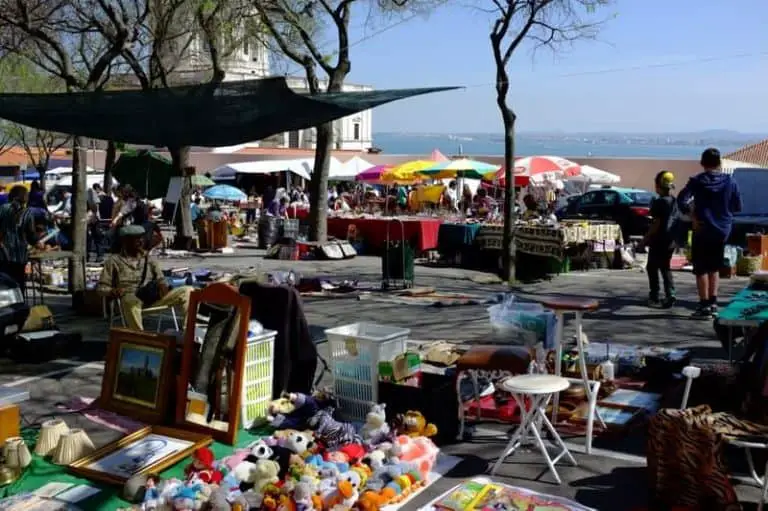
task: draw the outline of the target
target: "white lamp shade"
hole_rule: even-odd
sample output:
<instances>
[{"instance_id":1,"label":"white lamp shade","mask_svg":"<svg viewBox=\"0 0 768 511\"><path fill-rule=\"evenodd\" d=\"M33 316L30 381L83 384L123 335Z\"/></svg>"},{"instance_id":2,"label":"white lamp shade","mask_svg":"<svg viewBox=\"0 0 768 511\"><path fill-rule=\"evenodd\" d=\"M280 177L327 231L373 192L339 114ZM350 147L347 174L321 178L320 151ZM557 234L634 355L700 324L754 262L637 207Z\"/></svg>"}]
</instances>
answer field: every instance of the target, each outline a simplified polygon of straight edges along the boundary
<instances>
[{"instance_id":1,"label":"white lamp shade","mask_svg":"<svg viewBox=\"0 0 768 511\"><path fill-rule=\"evenodd\" d=\"M44 422L41 427L40 435L35 446L35 453L40 456L47 456L52 453L58 444L62 434L70 431L67 425L63 420L57 419L53 419Z\"/></svg>"},{"instance_id":2,"label":"white lamp shade","mask_svg":"<svg viewBox=\"0 0 768 511\"><path fill-rule=\"evenodd\" d=\"M27 467L31 462L31 454L24 440L20 437L11 437L6 439L3 450L5 465L9 468L21 470Z\"/></svg>"},{"instance_id":3,"label":"white lamp shade","mask_svg":"<svg viewBox=\"0 0 768 511\"><path fill-rule=\"evenodd\" d=\"M73 462L82 457L93 452L95 447L83 429L74 429L62 434L56 448L53 453L52 463L59 465L68 465Z\"/></svg>"}]
</instances>

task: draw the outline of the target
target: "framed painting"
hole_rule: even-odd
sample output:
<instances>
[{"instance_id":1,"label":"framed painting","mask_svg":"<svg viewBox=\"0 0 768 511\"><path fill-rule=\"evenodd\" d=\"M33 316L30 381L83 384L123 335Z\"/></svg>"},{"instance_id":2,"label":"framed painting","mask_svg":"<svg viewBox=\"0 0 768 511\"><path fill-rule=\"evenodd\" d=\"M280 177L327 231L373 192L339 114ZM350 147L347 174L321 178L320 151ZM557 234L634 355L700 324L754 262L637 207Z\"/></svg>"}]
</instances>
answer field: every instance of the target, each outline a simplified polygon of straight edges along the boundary
<instances>
[{"instance_id":1,"label":"framed painting","mask_svg":"<svg viewBox=\"0 0 768 511\"><path fill-rule=\"evenodd\" d=\"M630 426L636 420L643 415L643 409L634 407L609 405L597 403L596 409L609 429L622 429ZM574 412L570 419L573 422L585 424L589 409L587 403L582 403Z\"/></svg>"},{"instance_id":2,"label":"framed painting","mask_svg":"<svg viewBox=\"0 0 768 511\"><path fill-rule=\"evenodd\" d=\"M170 396L174 387L174 359L176 351L176 339L171 336L119 328L111 329L99 404L100 408L133 418L148 424L161 424L169 419Z\"/></svg>"},{"instance_id":3,"label":"framed painting","mask_svg":"<svg viewBox=\"0 0 768 511\"><path fill-rule=\"evenodd\" d=\"M200 448L209 445L213 439L208 435L159 426L149 426L139 430L101 448L89 455L74 461L69 467L72 472L88 479L121 486L132 476L153 473L159 473L176 464Z\"/></svg>"}]
</instances>

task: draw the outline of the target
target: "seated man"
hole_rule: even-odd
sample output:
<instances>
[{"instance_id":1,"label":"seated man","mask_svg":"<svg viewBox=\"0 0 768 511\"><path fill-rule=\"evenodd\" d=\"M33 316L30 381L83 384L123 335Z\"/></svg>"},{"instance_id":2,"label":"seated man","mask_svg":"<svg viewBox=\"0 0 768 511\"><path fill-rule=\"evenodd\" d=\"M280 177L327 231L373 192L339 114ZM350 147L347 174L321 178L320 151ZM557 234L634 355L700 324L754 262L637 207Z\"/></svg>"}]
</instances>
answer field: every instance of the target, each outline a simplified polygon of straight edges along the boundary
<instances>
[{"instance_id":1,"label":"seated man","mask_svg":"<svg viewBox=\"0 0 768 511\"><path fill-rule=\"evenodd\" d=\"M106 261L100 277L98 288L103 295L121 299L122 313L127 327L134 330L143 330L142 311L143 307L166 306L179 306L182 319L182 328L186 318L190 295L193 289L191 286L183 286L170 290L158 263L145 252L145 229L137 224L119 228L120 252L109 256ZM150 303L144 303L137 296L137 291L152 282L156 283L157 297Z\"/></svg>"}]
</instances>

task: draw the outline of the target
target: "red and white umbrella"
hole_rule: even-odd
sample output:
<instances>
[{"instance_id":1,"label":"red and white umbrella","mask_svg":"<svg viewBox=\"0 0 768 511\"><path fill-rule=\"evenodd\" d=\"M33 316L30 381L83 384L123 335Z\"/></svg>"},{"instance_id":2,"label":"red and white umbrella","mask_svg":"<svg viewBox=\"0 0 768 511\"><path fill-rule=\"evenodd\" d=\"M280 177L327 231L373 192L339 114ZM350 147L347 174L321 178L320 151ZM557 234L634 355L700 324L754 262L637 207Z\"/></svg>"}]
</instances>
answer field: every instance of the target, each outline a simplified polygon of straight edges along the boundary
<instances>
[{"instance_id":1,"label":"red and white umbrella","mask_svg":"<svg viewBox=\"0 0 768 511\"><path fill-rule=\"evenodd\" d=\"M580 175L581 171L580 165L564 158L553 156L533 156L516 159L514 171L515 186L525 186L531 181L535 184L543 183L546 181L552 181L566 177L571 177ZM501 169L497 174L500 185L504 187L504 169Z\"/></svg>"}]
</instances>

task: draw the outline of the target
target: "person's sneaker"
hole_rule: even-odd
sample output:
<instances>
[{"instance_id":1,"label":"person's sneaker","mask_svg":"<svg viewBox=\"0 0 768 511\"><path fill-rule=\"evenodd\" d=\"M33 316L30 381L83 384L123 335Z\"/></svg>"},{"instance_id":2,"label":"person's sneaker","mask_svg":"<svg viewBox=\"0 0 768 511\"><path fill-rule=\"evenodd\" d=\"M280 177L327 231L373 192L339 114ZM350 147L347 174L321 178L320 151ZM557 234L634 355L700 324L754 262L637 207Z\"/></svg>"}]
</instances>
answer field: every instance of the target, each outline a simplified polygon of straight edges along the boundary
<instances>
[{"instance_id":1,"label":"person's sneaker","mask_svg":"<svg viewBox=\"0 0 768 511\"><path fill-rule=\"evenodd\" d=\"M651 298L650 297L647 303L647 306L651 308L662 308L663 304L662 303L659 299Z\"/></svg>"},{"instance_id":2,"label":"person's sneaker","mask_svg":"<svg viewBox=\"0 0 768 511\"><path fill-rule=\"evenodd\" d=\"M662 308L667 309L673 307L676 302L676 298L674 297L667 297L661 304Z\"/></svg>"},{"instance_id":3,"label":"person's sneaker","mask_svg":"<svg viewBox=\"0 0 768 511\"><path fill-rule=\"evenodd\" d=\"M717 316L718 312L718 308L717 304L713 304L709 306L710 312L712 316Z\"/></svg>"},{"instance_id":4,"label":"person's sneaker","mask_svg":"<svg viewBox=\"0 0 768 511\"><path fill-rule=\"evenodd\" d=\"M696 319L711 319L713 314L710 306L700 305L696 309L691 316L691 318Z\"/></svg>"}]
</instances>

